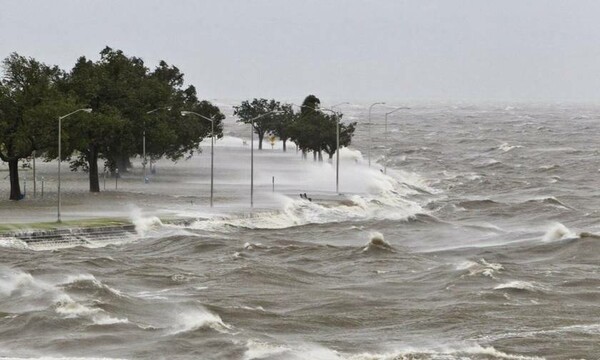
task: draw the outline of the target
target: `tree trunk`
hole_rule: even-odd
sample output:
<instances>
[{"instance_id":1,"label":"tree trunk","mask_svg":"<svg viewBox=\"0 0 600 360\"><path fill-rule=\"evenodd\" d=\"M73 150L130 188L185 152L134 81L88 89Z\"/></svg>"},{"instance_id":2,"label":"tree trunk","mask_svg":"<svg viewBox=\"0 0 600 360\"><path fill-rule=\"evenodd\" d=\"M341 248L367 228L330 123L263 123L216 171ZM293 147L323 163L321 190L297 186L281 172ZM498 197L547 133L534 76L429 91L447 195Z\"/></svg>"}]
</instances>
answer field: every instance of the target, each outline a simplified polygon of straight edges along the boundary
<instances>
[{"instance_id":1,"label":"tree trunk","mask_svg":"<svg viewBox=\"0 0 600 360\"><path fill-rule=\"evenodd\" d=\"M89 172L89 178L90 192L100 192L98 172L98 153L97 148L92 146L90 149L88 158Z\"/></svg>"},{"instance_id":2,"label":"tree trunk","mask_svg":"<svg viewBox=\"0 0 600 360\"><path fill-rule=\"evenodd\" d=\"M8 162L9 166L10 185L11 187L9 200L21 200L23 197L21 193L20 188L18 170L18 158L10 158Z\"/></svg>"},{"instance_id":3,"label":"tree trunk","mask_svg":"<svg viewBox=\"0 0 600 360\"><path fill-rule=\"evenodd\" d=\"M288 140L284 139L283 142L283 152L286 152L286 141Z\"/></svg>"},{"instance_id":4,"label":"tree trunk","mask_svg":"<svg viewBox=\"0 0 600 360\"><path fill-rule=\"evenodd\" d=\"M258 132L258 150L262 150L262 145L265 132L263 130L262 132Z\"/></svg>"},{"instance_id":5,"label":"tree trunk","mask_svg":"<svg viewBox=\"0 0 600 360\"><path fill-rule=\"evenodd\" d=\"M323 159L322 152L320 149L318 152L318 158L319 162L323 162Z\"/></svg>"},{"instance_id":6,"label":"tree trunk","mask_svg":"<svg viewBox=\"0 0 600 360\"><path fill-rule=\"evenodd\" d=\"M123 174L127 173L130 167L131 167L131 163L129 158L125 156L118 156L116 160L116 166L119 170L119 173Z\"/></svg>"},{"instance_id":7,"label":"tree trunk","mask_svg":"<svg viewBox=\"0 0 600 360\"><path fill-rule=\"evenodd\" d=\"M313 161L317 161L317 151L313 151Z\"/></svg>"}]
</instances>

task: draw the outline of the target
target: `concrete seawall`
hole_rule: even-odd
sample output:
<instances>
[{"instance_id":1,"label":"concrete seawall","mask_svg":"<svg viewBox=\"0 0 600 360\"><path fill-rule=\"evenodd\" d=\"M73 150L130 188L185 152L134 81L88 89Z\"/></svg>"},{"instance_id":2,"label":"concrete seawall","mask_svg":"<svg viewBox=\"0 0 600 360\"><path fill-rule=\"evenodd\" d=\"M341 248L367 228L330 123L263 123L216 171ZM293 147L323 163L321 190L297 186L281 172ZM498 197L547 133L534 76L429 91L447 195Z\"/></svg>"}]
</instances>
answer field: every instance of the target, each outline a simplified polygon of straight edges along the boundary
<instances>
[{"instance_id":1,"label":"concrete seawall","mask_svg":"<svg viewBox=\"0 0 600 360\"><path fill-rule=\"evenodd\" d=\"M137 235L135 225L129 224L124 225L90 227L80 228L71 228L47 230L27 230L11 232L0 234L0 238L11 239L16 239L24 242L31 247L68 247L82 245L88 245L92 242L102 241L105 242L116 241L131 238Z\"/></svg>"}]
</instances>

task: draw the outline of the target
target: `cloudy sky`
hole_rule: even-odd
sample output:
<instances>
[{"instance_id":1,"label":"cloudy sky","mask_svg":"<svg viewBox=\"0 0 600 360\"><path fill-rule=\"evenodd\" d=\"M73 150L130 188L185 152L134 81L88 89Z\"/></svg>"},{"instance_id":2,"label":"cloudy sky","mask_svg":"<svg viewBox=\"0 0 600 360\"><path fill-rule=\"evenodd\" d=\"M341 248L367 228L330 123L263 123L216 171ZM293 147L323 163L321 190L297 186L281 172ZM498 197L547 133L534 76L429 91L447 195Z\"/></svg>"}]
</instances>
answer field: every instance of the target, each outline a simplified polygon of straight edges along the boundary
<instances>
[{"instance_id":1,"label":"cloudy sky","mask_svg":"<svg viewBox=\"0 0 600 360\"><path fill-rule=\"evenodd\" d=\"M186 81L197 86L200 97L210 99L244 99L254 97L273 97L283 100L298 100L311 93L330 101L367 101L381 100L399 103L406 100L461 101L600 101L600 1L576 0L368 0L136 0L0 0L0 58L15 52L69 69L81 54L96 60L100 50L107 45L144 59L149 67L154 67L161 58L179 67L186 75Z\"/></svg>"}]
</instances>

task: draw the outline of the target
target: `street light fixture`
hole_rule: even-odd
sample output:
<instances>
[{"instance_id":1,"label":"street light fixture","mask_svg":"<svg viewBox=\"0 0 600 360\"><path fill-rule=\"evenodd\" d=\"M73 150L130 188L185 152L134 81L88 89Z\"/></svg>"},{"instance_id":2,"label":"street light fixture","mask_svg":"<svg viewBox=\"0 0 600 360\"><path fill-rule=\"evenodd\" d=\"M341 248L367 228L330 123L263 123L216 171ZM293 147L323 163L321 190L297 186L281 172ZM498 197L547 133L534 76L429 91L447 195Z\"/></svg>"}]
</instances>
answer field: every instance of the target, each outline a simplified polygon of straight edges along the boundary
<instances>
[{"instance_id":1,"label":"street light fixture","mask_svg":"<svg viewBox=\"0 0 600 360\"><path fill-rule=\"evenodd\" d=\"M369 137L368 154L368 164L370 168L371 166L371 149L372 145L371 118L371 112L372 108L376 105L383 105L386 103L384 102L377 102L370 105L368 115L368 121L369 129L368 133Z\"/></svg>"},{"instance_id":2,"label":"street light fixture","mask_svg":"<svg viewBox=\"0 0 600 360\"><path fill-rule=\"evenodd\" d=\"M411 109L408 107L399 107L389 112L385 113L385 128L384 132L385 138L384 143L387 144L388 144L388 140L387 121L388 115L389 115L397 111L405 109ZM387 174L387 161L384 161L384 174Z\"/></svg>"},{"instance_id":3,"label":"street light fixture","mask_svg":"<svg viewBox=\"0 0 600 360\"><path fill-rule=\"evenodd\" d=\"M62 152L61 145L61 130L62 120L81 111L89 113L93 112L91 108L82 108L77 110L76 110L63 116L58 117L58 186L57 209L57 223L61 223L61 163L62 159L61 152Z\"/></svg>"},{"instance_id":4,"label":"street light fixture","mask_svg":"<svg viewBox=\"0 0 600 360\"><path fill-rule=\"evenodd\" d=\"M214 183L214 119L207 117L195 112L189 111L181 111L182 116L190 115L194 115L199 117L210 122L211 124L211 175L210 196L210 206L212 209L213 205Z\"/></svg>"}]
</instances>

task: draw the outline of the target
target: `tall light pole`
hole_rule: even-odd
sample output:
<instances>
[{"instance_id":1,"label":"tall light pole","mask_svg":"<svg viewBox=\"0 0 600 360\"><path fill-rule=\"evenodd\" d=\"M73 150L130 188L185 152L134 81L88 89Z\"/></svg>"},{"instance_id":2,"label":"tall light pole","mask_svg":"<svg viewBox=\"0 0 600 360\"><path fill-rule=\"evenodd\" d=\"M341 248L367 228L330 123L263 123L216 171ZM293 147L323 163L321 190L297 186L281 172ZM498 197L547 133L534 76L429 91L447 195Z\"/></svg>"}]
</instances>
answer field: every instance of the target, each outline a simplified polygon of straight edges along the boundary
<instances>
[{"instance_id":1,"label":"tall light pole","mask_svg":"<svg viewBox=\"0 0 600 360\"><path fill-rule=\"evenodd\" d=\"M147 175L146 167L147 163L146 152L146 122L144 118L143 137L143 181L144 185L146 183ZM146 112L146 115L148 115L156 112L160 110L169 110L172 108L168 107L161 107Z\"/></svg>"},{"instance_id":2,"label":"tall light pole","mask_svg":"<svg viewBox=\"0 0 600 360\"><path fill-rule=\"evenodd\" d=\"M36 174L36 150L33 150L32 154L33 168L33 188L34 198L37 197Z\"/></svg>"},{"instance_id":3,"label":"tall light pole","mask_svg":"<svg viewBox=\"0 0 600 360\"><path fill-rule=\"evenodd\" d=\"M371 112L372 108L376 105L382 105L386 103L384 102L376 102L369 106L368 119L369 130L368 133L369 137L368 154L368 162L369 168L371 165L371 150L372 144L371 125L372 127L371 118Z\"/></svg>"},{"instance_id":4,"label":"tall light pole","mask_svg":"<svg viewBox=\"0 0 600 360\"><path fill-rule=\"evenodd\" d=\"M58 117L58 185L57 208L57 223L61 223L61 164L62 158L61 151L62 153L61 140L61 130L62 120L74 114L82 111L84 112L91 113L92 109L90 108L82 108L77 110L76 110L63 116Z\"/></svg>"},{"instance_id":5,"label":"tall light pole","mask_svg":"<svg viewBox=\"0 0 600 360\"><path fill-rule=\"evenodd\" d=\"M253 157L254 150L253 152L254 146L253 147L254 137L254 121L255 121L263 117L273 114L277 114L282 113L282 111L276 110L274 110L250 119L251 125L251 179L250 200L251 208L253 208L253 196L254 190L253 192L254 176L254 155Z\"/></svg>"},{"instance_id":6,"label":"tall light pole","mask_svg":"<svg viewBox=\"0 0 600 360\"><path fill-rule=\"evenodd\" d=\"M210 207L213 207L214 182L214 119L207 117L195 112L189 111L181 111L182 116L190 115L194 115L206 120L211 123L211 175L210 196Z\"/></svg>"},{"instance_id":7,"label":"tall light pole","mask_svg":"<svg viewBox=\"0 0 600 360\"><path fill-rule=\"evenodd\" d=\"M340 120L339 113L336 112L336 167L336 193L340 194L339 193L339 167L340 145ZM349 102L342 102L331 106L331 110L338 106L350 104Z\"/></svg>"},{"instance_id":8,"label":"tall light pole","mask_svg":"<svg viewBox=\"0 0 600 360\"><path fill-rule=\"evenodd\" d=\"M408 107L399 107L389 112L385 113L385 126L384 135L385 139L383 143L388 144L388 140L387 121L388 115L389 115L397 111L404 109L411 109ZM387 174L387 158L385 162L384 160L384 174Z\"/></svg>"}]
</instances>

